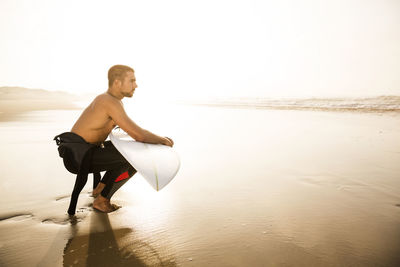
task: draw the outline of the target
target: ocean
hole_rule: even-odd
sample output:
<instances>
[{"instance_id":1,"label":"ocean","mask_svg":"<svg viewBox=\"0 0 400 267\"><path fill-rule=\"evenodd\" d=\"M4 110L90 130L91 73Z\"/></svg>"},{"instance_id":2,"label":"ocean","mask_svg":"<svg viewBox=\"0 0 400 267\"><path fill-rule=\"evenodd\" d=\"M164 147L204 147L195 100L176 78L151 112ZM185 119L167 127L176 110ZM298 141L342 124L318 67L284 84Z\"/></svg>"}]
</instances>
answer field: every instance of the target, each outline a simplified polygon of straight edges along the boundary
<instances>
[{"instance_id":1,"label":"ocean","mask_svg":"<svg viewBox=\"0 0 400 267\"><path fill-rule=\"evenodd\" d=\"M292 99L284 98L222 98L209 101L203 101L199 102L193 101L187 102L191 104L199 105L223 107L244 108L267 109L307 110L326 111L343 111L366 112L400 112L400 96L377 96L379 97L359 98L290 98Z\"/></svg>"}]
</instances>

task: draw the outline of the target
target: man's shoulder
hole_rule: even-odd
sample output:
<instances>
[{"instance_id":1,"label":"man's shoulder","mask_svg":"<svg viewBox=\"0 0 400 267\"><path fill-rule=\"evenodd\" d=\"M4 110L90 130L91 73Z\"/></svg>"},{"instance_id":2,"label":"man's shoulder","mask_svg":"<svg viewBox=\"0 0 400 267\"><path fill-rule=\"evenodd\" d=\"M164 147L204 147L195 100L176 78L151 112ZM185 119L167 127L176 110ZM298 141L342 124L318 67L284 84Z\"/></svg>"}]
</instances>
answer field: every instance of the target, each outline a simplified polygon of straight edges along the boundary
<instances>
[{"instance_id":1,"label":"man's shoulder","mask_svg":"<svg viewBox=\"0 0 400 267\"><path fill-rule=\"evenodd\" d=\"M104 93L99 95L92 101L97 105L103 105L107 106L112 105L120 105L120 101L107 93Z\"/></svg>"}]
</instances>

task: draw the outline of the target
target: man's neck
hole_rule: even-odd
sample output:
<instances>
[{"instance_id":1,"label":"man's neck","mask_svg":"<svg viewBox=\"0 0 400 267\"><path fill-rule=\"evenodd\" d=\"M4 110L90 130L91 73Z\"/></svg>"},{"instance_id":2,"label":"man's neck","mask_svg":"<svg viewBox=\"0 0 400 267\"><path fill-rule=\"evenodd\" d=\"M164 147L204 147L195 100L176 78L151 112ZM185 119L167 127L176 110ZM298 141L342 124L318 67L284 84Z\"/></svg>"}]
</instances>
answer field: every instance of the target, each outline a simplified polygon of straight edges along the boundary
<instances>
[{"instance_id":1,"label":"man's neck","mask_svg":"<svg viewBox=\"0 0 400 267\"><path fill-rule=\"evenodd\" d=\"M119 99L120 100L121 100L125 97L121 94L118 94L111 89L113 88L109 88L106 93L110 95L115 98Z\"/></svg>"}]
</instances>

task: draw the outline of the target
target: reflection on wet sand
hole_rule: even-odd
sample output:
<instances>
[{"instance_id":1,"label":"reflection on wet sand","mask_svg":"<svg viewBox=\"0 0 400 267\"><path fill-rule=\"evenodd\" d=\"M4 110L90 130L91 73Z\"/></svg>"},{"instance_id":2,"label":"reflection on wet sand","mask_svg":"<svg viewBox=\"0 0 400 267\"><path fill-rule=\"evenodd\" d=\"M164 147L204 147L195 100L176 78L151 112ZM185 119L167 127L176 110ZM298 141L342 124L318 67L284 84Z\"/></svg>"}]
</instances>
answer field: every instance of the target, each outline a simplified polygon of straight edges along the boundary
<instances>
[{"instance_id":1,"label":"reflection on wet sand","mask_svg":"<svg viewBox=\"0 0 400 267\"><path fill-rule=\"evenodd\" d=\"M127 228L113 229L107 214L92 211L90 219L90 233L87 235L79 235L73 234L73 238L69 239L64 249L63 262L64 266L80 265L91 266L172 266L176 266L175 261L169 258L166 260L161 258L156 249L144 241L132 238L135 234L133 229ZM76 229L72 224L71 228Z\"/></svg>"}]
</instances>

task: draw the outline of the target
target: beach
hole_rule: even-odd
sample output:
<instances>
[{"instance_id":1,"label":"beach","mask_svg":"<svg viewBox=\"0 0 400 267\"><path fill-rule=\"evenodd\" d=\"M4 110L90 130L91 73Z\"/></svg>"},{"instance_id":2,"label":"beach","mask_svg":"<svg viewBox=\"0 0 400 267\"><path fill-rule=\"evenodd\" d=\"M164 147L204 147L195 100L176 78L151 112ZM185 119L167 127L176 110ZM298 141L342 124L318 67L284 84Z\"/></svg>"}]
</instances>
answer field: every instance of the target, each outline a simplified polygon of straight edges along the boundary
<instances>
[{"instance_id":1,"label":"beach","mask_svg":"<svg viewBox=\"0 0 400 267\"><path fill-rule=\"evenodd\" d=\"M1 166L0 191L2 198L0 205L0 266L400 266L400 260L400 141L400 117L398 112L366 112L246 108L168 104L162 106L132 104L127 110L132 119L144 128L161 135L172 137L181 160L181 168L172 182L159 192L154 191L138 173L114 195L113 200L123 208L109 214L104 214L94 211L91 206L93 200L90 196L92 175L80 196L75 217L70 219L66 214L75 176L66 171L58 154L53 136L69 130L82 111L74 109L42 110L25 111L19 115L0 121Z\"/></svg>"}]
</instances>

